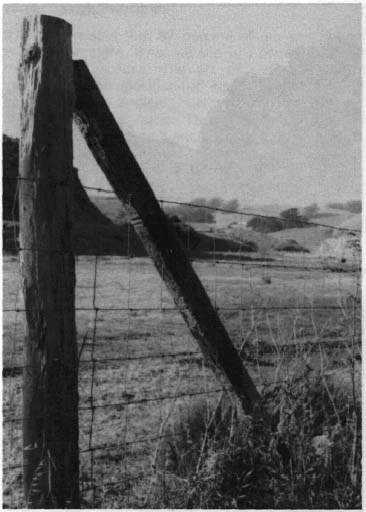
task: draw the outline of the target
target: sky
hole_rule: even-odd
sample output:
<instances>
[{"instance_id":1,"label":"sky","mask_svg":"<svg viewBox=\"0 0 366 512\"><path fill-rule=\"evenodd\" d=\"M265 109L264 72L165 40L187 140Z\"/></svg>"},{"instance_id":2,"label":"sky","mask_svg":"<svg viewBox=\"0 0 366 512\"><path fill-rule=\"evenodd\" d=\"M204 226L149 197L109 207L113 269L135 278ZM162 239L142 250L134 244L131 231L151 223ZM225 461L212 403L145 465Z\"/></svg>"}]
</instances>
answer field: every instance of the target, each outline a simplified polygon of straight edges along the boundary
<instances>
[{"instance_id":1,"label":"sky","mask_svg":"<svg viewBox=\"0 0 366 512\"><path fill-rule=\"evenodd\" d=\"M3 9L3 131L11 136L19 136L19 96L17 80L22 20L24 16L41 13L62 17L73 25L73 58L85 60L117 121L120 125L157 195L166 199L188 200L195 196L238 197L239 201L253 203L288 202L290 189L295 201L304 204L329 198L343 200L359 198L361 174L361 91L360 78L361 8L356 4L80 4L8 4ZM80 136L74 133L74 159L83 183L95 186L108 186ZM289 148L288 140L292 132L306 138L303 147L298 141ZM343 60L349 67L349 73L338 80ZM320 76L311 74L312 63L319 66ZM286 80L287 86L275 84L277 76ZM298 60L305 66L303 78L301 68L295 64ZM320 121L317 113L325 101ZM261 96L256 89L268 87ZM280 130L281 122L292 128ZM300 109L298 103L308 105L308 109ZM253 94L248 96L247 85ZM252 133L251 137L238 135ZM302 97L294 98L296 92Z\"/></svg>"}]
</instances>

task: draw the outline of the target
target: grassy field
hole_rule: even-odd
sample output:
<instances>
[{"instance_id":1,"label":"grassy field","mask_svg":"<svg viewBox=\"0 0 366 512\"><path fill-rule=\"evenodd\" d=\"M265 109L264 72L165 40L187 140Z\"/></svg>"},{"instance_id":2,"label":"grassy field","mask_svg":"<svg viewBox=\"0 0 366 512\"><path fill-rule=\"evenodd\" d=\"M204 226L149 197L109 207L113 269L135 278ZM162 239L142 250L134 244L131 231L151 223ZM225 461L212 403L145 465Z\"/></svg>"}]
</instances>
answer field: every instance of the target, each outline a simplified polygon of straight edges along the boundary
<instances>
[{"instance_id":1,"label":"grassy field","mask_svg":"<svg viewBox=\"0 0 366 512\"><path fill-rule=\"evenodd\" d=\"M81 351L79 381L80 407L80 451L83 506L89 508L176 507L214 505L221 509L220 502L208 500L204 503L195 501L190 473L188 459L200 460L197 464L207 469L210 454L194 439L199 429L193 421L207 422L219 404L228 403L233 411L231 394L221 391L227 384L206 367L196 345L151 262L143 258L103 257L78 257L77 264L76 314L79 346ZM274 262L195 262L194 266L256 384L263 393L290 387L297 379L302 382L320 375L330 390L335 385L358 402L360 395L360 303L359 276L354 272L331 272L324 270L310 270L302 267L319 266L311 256L283 254ZM23 313L8 310L22 309L17 258L4 256L3 265L3 294L4 424L3 428L4 470L3 485L4 507L23 507L21 461L21 374L16 368L22 366ZM96 269L95 306L99 308L97 316L93 306L95 268ZM176 436L186 439L184 443L175 442ZM228 508L235 508L242 502L236 501ZM94 415L90 409L91 401L96 407Z\"/></svg>"}]
</instances>

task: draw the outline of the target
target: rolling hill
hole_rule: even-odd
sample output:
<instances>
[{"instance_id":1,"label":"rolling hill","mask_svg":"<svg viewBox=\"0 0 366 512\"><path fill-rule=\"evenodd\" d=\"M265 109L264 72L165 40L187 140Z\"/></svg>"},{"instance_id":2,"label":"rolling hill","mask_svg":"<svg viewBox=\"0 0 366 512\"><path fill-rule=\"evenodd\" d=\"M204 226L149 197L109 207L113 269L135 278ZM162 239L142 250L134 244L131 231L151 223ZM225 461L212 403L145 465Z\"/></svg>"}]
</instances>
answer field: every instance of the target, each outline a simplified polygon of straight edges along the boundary
<instances>
[{"instance_id":1,"label":"rolling hill","mask_svg":"<svg viewBox=\"0 0 366 512\"><path fill-rule=\"evenodd\" d=\"M96 198L94 203L87 194L78 176L78 170L74 168L74 231L73 236L75 253L89 255L95 254L108 255L121 255L146 256L146 252L134 230L129 230L127 224L121 216L123 209L117 198ZM19 140L3 135L3 249L5 253L17 253L18 218L18 205L16 196L19 152L18 148ZM224 253L229 252L238 252L241 248L240 244L225 237L214 237L199 233L192 228L172 221L178 236L184 245L187 246L187 240L190 239L190 256L204 258L211 254L213 250ZM255 247L248 247L248 251L253 251Z\"/></svg>"}]
</instances>

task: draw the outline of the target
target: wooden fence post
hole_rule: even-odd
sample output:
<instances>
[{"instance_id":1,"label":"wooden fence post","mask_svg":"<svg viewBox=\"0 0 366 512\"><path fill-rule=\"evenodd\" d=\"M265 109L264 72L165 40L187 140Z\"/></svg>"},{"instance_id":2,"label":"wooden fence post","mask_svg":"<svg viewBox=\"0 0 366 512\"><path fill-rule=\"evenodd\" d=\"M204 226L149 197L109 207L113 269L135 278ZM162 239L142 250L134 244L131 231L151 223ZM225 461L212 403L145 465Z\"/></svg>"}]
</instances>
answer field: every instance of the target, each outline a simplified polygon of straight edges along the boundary
<instances>
[{"instance_id":1,"label":"wooden fence post","mask_svg":"<svg viewBox=\"0 0 366 512\"><path fill-rule=\"evenodd\" d=\"M244 410L249 413L260 403L260 395L244 366L205 290L190 263L185 250L179 241L157 201L152 190L128 146L122 133L90 73L84 61L74 61L74 82L76 95L75 110L75 120L96 160L119 198L129 212L135 230L171 293L176 304L207 359L224 372L242 402Z\"/></svg>"},{"instance_id":2,"label":"wooden fence post","mask_svg":"<svg viewBox=\"0 0 366 512\"><path fill-rule=\"evenodd\" d=\"M21 93L20 184L19 191L20 223L20 256L26 316L25 361L23 403L23 455L25 500L28 508L79 508L78 402L78 369L74 305L75 271L74 256L72 252L72 194L73 180L72 119L74 96L71 45L71 25L60 19L42 15L23 20L22 50L19 77Z\"/></svg>"}]
</instances>

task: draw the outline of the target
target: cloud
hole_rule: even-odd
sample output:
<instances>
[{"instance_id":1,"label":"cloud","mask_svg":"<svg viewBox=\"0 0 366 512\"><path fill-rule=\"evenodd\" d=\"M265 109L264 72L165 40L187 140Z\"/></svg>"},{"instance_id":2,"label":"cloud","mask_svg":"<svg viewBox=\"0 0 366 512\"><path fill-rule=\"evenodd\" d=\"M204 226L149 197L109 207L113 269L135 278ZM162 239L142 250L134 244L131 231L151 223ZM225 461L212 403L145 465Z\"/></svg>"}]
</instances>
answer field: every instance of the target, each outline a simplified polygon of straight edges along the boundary
<instances>
[{"instance_id":1,"label":"cloud","mask_svg":"<svg viewBox=\"0 0 366 512\"><path fill-rule=\"evenodd\" d=\"M248 72L233 81L224 100L212 109L202 129L200 145L196 155L195 166L198 175L205 176L201 185L211 193L213 178L221 177L221 186L238 192L243 199L252 202L294 200L302 203L315 200L327 200L333 196L340 199L360 196L361 175L361 46L341 38L333 37L328 39L320 46L304 46L289 53L287 65L276 66L265 76Z\"/></svg>"}]
</instances>

